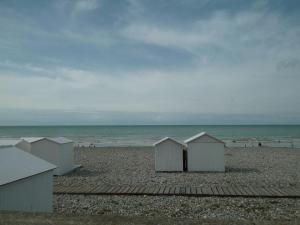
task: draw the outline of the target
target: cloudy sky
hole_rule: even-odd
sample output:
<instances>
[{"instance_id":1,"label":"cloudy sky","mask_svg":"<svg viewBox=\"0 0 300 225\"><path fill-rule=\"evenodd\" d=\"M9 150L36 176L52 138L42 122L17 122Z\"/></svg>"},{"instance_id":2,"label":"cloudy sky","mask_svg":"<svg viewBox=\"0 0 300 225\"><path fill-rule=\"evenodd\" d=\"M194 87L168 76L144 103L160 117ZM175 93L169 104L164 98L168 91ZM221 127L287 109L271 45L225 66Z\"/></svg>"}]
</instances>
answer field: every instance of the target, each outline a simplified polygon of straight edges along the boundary
<instances>
[{"instance_id":1,"label":"cloudy sky","mask_svg":"<svg viewBox=\"0 0 300 225\"><path fill-rule=\"evenodd\" d=\"M300 0L261 0L255 1L233 0L103 0L53 0L49 1L29 0L0 0L0 125L49 124L232 124L270 123L291 124L300 123Z\"/></svg>"}]
</instances>

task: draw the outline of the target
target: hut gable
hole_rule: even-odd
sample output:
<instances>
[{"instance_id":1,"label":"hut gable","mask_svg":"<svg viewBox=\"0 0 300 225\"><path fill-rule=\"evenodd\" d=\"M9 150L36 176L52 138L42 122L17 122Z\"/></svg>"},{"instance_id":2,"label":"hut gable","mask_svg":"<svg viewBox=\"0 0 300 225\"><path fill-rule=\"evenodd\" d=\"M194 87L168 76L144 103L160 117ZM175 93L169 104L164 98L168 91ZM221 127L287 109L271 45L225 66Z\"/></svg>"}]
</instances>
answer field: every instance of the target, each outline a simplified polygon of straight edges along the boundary
<instances>
[{"instance_id":1,"label":"hut gable","mask_svg":"<svg viewBox=\"0 0 300 225\"><path fill-rule=\"evenodd\" d=\"M5 148L0 148L0 186L22 179L48 171L56 168L56 166L37 157L33 156L33 155L15 147L7 147Z\"/></svg>"},{"instance_id":2,"label":"hut gable","mask_svg":"<svg viewBox=\"0 0 300 225\"><path fill-rule=\"evenodd\" d=\"M194 136L193 136L190 138L185 140L186 145L187 144L192 143L220 143L224 144L224 142L216 138L211 136L205 132L202 132L198 134Z\"/></svg>"},{"instance_id":3,"label":"hut gable","mask_svg":"<svg viewBox=\"0 0 300 225\"><path fill-rule=\"evenodd\" d=\"M153 144L155 146L156 146L166 143L170 142L175 144L178 145L182 146L182 147L186 148L186 145L185 144L178 141L174 139L169 137L166 137Z\"/></svg>"},{"instance_id":4,"label":"hut gable","mask_svg":"<svg viewBox=\"0 0 300 225\"><path fill-rule=\"evenodd\" d=\"M22 137L21 139L29 143L32 143L46 139L45 137Z\"/></svg>"},{"instance_id":5,"label":"hut gable","mask_svg":"<svg viewBox=\"0 0 300 225\"><path fill-rule=\"evenodd\" d=\"M73 141L69 139L62 137L56 137L54 138L46 138L49 140L58 144L62 144L73 143Z\"/></svg>"}]
</instances>

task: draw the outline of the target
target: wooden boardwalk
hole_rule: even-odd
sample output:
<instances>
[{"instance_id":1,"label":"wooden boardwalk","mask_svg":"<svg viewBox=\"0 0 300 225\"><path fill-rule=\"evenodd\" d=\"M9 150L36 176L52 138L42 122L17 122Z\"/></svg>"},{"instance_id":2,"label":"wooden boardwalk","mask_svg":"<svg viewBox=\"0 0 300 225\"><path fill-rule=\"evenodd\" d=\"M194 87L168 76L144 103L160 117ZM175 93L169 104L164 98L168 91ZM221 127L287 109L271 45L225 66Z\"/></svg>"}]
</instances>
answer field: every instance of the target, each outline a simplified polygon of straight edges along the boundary
<instances>
[{"instance_id":1,"label":"wooden boardwalk","mask_svg":"<svg viewBox=\"0 0 300 225\"><path fill-rule=\"evenodd\" d=\"M162 196L160 195L169 196L173 195L180 196L192 196L201 197L208 196L231 197L259 197L282 198L300 198L300 188L271 188L236 186L227 187L217 186L196 187L180 186L159 186L153 187L137 185L127 186L114 186L106 185L96 186L78 185L68 186L54 185L54 194L73 194L96 195L143 195Z\"/></svg>"}]
</instances>

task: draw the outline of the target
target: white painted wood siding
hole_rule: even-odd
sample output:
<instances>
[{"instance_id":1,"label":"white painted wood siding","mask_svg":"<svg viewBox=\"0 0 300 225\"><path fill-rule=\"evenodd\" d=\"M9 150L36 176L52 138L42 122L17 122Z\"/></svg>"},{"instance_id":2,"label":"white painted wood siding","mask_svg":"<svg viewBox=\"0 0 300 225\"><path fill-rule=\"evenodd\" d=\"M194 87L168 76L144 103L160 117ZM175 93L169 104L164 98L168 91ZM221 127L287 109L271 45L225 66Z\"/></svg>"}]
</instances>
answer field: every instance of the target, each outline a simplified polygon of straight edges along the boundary
<instances>
[{"instance_id":1,"label":"white painted wood siding","mask_svg":"<svg viewBox=\"0 0 300 225\"><path fill-rule=\"evenodd\" d=\"M188 171L218 171L222 172L225 171L224 156L224 144L220 143L206 142L208 143L202 142L192 142L188 144L188 162L187 160L188 167Z\"/></svg>"},{"instance_id":2,"label":"white painted wood siding","mask_svg":"<svg viewBox=\"0 0 300 225\"><path fill-rule=\"evenodd\" d=\"M57 166L57 167L54 171L54 175L62 175L74 169L74 151L73 144L72 142L63 144L55 143L46 139L38 141L30 143L23 141L21 142L16 146L23 150L27 151L34 155L51 163Z\"/></svg>"},{"instance_id":3,"label":"white painted wood siding","mask_svg":"<svg viewBox=\"0 0 300 225\"><path fill-rule=\"evenodd\" d=\"M183 171L183 146L169 140L163 142L155 147L155 170L158 171Z\"/></svg>"},{"instance_id":4,"label":"white painted wood siding","mask_svg":"<svg viewBox=\"0 0 300 225\"><path fill-rule=\"evenodd\" d=\"M43 173L36 175L23 179L4 185L0 186L0 210L24 211L35 212L52 212L53 204L53 171L48 171Z\"/></svg>"}]
</instances>

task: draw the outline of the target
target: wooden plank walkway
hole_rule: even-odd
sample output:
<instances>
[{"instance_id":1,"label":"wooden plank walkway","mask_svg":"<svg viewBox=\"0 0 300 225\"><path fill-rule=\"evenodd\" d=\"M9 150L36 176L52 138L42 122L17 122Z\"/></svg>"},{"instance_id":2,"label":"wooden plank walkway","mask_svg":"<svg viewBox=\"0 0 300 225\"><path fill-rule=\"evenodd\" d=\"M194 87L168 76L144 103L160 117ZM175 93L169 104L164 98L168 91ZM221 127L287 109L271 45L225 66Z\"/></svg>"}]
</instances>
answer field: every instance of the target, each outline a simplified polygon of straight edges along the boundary
<instances>
[{"instance_id":1,"label":"wooden plank walkway","mask_svg":"<svg viewBox=\"0 0 300 225\"><path fill-rule=\"evenodd\" d=\"M294 188L269 188L237 186L228 187L216 186L195 187L183 186L159 186L153 187L138 185L129 186L127 185L122 186L102 185L98 186L76 185L68 186L54 185L54 194L73 194L96 195L152 195L159 196L163 195L168 196L172 195L181 196L197 196L199 197L204 196L235 197L259 197L282 198L300 198L300 189Z\"/></svg>"}]
</instances>

